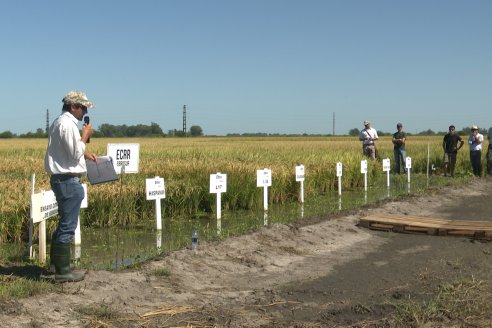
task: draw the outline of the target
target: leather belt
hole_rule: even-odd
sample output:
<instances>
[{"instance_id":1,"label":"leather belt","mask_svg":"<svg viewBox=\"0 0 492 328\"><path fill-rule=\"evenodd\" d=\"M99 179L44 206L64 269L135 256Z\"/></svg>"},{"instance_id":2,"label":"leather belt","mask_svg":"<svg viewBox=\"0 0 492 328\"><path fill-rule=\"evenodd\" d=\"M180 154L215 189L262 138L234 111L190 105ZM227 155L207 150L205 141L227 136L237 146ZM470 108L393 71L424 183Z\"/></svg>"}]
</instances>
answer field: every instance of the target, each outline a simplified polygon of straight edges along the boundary
<instances>
[{"instance_id":1,"label":"leather belt","mask_svg":"<svg viewBox=\"0 0 492 328\"><path fill-rule=\"evenodd\" d=\"M64 173L62 174L54 174L51 176L56 177L78 177L78 178L82 177L82 174L80 173Z\"/></svg>"}]
</instances>

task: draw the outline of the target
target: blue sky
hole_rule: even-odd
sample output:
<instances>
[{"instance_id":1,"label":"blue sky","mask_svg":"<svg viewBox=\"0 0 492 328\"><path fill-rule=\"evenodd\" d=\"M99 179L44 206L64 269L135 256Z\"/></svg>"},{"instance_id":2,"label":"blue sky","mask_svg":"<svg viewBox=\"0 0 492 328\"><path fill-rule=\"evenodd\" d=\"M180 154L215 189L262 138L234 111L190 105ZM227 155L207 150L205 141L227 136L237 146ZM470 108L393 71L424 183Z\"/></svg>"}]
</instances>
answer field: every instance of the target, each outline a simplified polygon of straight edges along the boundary
<instances>
[{"instance_id":1,"label":"blue sky","mask_svg":"<svg viewBox=\"0 0 492 328\"><path fill-rule=\"evenodd\" d=\"M158 123L164 131L182 128L182 106L188 107L187 126L200 125L206 135L249 132L329 134L333 132L333 112L336 118L335 134L346 134L352 128L361 128L364 120L369 119L378 130L393 132L400 120L406 131L413 133L424 130L445 131L451 123L459 128L475 124L487 128L492 126L492 1L457 0L339 0L270 0L80 1L2 1L0 8L1 63L0 68L1 111L0 132L8 130L18 134L46 127L46 108L52 121L61 111L61 98L72 89L84 91L97 107L89 113L96 128L103 123L128 125Z\"/></svg>"}]
</instances>

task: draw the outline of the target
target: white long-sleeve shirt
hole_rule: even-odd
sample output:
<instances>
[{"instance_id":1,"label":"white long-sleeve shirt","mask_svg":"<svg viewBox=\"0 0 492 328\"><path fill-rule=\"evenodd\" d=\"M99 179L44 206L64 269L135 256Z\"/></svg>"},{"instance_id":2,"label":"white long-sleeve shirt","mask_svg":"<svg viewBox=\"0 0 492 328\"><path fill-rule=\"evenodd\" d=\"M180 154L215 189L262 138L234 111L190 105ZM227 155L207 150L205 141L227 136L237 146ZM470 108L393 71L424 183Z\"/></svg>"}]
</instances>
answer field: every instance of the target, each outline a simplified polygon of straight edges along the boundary
<instances>
[{"instance_id":1,"label":"white long-sleeve shirt","mask_svg":"<svg viewBox=\"0 0 492 328\"><path fill-rule=\"evenodd\" d=\"M87 170L84 155L86 145L81 141L81 137L78 125L78 121L70 112L64 112L51 124L49 131L49 138L48 145L45 157L45 170L50 174L77 174L86 175Z\"/></svg>"},{"instance_id":2,"label":"white long-sleeve shirt","mask_svg":"<svg viewBox=\"0 0 492 328\"><path fill-rule=\"evenodd\" d=\"M370 145L374 144L374 141L378 139L378 137L377 130L371 127L372 128L367 129L363 129L360 133L359 139L364 142L362 143L365 145Z\"/></svg>"},{"instance_id":3,"label":"white long-sleeve shirt","mask_svg":"<svg viewBox=\"0 0 492 328\"><path fill-rule=\"evenodd\" d=\"M471 135L469 137L468 142L470 146L470 151L475 151L482 150L483 136L482 134L478 133L477 132L477 136Z\"/></svg>"}]
</instances>

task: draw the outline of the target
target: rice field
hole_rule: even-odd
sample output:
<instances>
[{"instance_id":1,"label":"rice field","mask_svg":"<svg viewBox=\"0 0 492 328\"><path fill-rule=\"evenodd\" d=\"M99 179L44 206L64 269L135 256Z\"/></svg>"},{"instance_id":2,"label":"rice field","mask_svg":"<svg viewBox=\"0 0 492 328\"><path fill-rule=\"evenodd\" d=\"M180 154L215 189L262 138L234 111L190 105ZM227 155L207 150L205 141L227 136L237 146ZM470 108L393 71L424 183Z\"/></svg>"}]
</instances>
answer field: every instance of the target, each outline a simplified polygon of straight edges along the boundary
<instances>
[{"instance_id":1,"label":"rice field","mask_svg":"<svg viewBox=\"0 0 492 328\"><path fill-rule=\"evenodd\" d=\"M166 197L163 215L171 217L213 212L215 205L215 195L209 193L209 175L218 172L227 174L227 193L222 194L222 205L225 210L244 209L255 209L263 207L262 188L256 187L256 169L271 168L273 184L269 189L270 204L298 201L299 183L295 181L295 165L303 164L306 170L304 186L306 197L337 190L336 163L343 162L343 189L363 188L364 182L360 169L360 161L365 158L362 154L360 142L354 137L204 137L198 138L92 139L87 149L99 155L106 155L107 143L140 143L139 173L124 175L120 181L89 187L89 206L82 214L82 225L88 227L126 226L136 224L154 217L154 202L145 200L145 179L156 176L165 177ZM44 171L44 157L47 139L2 139L0 143L0 242L27 240L31 180L33 172L36 177L35 192L50 189L48 176ZM430 145L430 163L439 169L442 165L442 136L428 137L410 136L407 145L407 156L412 157L412 174L427 174L427 150ZM467 151L465 147L458 155L456 175L469 175L471 170ZM393 147L389 136L380 138L378 145L379 157L393 159ZM368 177L373 178L383 175L381 161L369 161ZM49 220L48 227L52 229L57 220Z\"/></svg>"}]
</instances>

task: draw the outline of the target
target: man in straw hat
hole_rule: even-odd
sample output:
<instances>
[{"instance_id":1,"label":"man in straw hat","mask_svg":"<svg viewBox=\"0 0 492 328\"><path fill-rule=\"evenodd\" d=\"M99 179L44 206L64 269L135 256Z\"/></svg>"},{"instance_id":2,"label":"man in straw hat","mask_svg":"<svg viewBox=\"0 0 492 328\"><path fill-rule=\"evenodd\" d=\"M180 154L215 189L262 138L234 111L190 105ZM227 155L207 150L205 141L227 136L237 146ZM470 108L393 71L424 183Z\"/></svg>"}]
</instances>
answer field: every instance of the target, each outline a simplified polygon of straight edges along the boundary
<instances>
[{"instance_id":1,"label":"man in straw hat","mask_svg":"<svg viewBox=\"0 0 492 328\"><path fill-rule=\"evenodd\" d=\"M62 100L63 106L61 115L55 119L49 129L49 136L48 145L45 157L45 169L50 175L50 185L57 199L59 219L58 225L52 237L51 250L51 262L55 268L55 282L82 281L86 273L70 270L70 248L77 224L81 203L84 197L84 191L79 179L87 173L85 159L96 160L95 154L86 151L86 145L93 132L91 123L83 124L81 136L77 123L82 120L88 109L96 107L82 91L70 91Z\"/></svg>"},{"instance_id":2,"label":"man in straw hat","mask_svg":"<svg viewBox=\"0 0 492 328\"><path fill-rule=\"evenodd\" d=\"M479 133L478 126L474 125L471 129L471 133L468 139L468 141L470 148L470 161L472 166L473 172L475 176L480 177L482 168L481 161L482 147L483 139L483 135Z\"/></svg>"}]
</instances>

